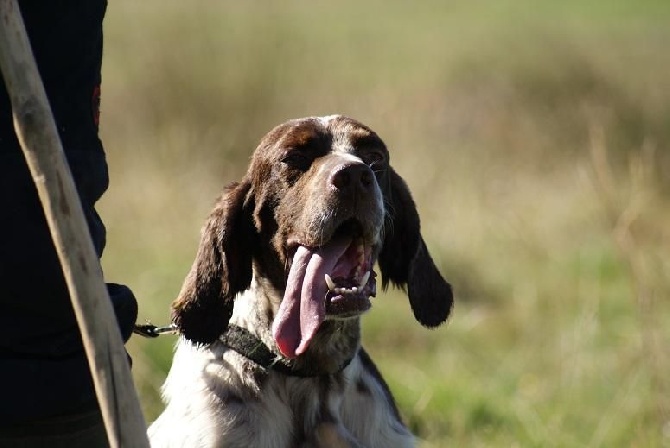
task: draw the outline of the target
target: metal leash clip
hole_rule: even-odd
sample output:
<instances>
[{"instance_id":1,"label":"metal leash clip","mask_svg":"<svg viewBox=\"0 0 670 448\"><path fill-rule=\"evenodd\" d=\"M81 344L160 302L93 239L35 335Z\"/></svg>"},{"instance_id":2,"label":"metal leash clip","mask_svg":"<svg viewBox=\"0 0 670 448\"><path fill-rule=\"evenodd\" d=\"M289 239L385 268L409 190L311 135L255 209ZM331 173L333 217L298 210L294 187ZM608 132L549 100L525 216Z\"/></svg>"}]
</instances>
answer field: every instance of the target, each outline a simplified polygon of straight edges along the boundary
<instances>
[{"instance_id":1,"label":"metal leash clip","mask_svg":"<svg viewBox=\"0 0 670 448\"><path fill-rule=\"evenodd\" d=\"M166 326L158 327L148 322L142 325L136 324L133 329L133 333L144 337L151 338L155 338L163 334L176 334L177 330L176 325L172 324Z\"/></svg>"}]
</instances>

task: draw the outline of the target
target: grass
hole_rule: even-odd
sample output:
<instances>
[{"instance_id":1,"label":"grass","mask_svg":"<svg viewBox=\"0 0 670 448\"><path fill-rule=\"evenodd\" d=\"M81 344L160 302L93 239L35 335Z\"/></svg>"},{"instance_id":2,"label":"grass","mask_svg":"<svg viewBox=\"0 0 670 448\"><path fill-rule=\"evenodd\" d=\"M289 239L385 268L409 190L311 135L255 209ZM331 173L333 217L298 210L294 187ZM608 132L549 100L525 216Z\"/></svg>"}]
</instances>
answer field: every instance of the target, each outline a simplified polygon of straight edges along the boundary
<instances>
[{"instance_id":1,"label":"grass","mask_svg":"<svg viewBox=\"0 0 670 448\"><path fill-rule=\"evenodd\" d=\"M427 447L670 447L670 364L667 353L670 329L670 181L670 59L666 56L670 33L670 4L663 1L578 1L480 0L473 2L285 2L280 6L262 2L146 0L119 0L108 5L101 128L110 163L111 187L99 206L110 235L103 263L108 279L129 284L140 299L140 315L158 324L168 321L168 311L195 254L199 229L221 187L243 175L249 155L263 133L286 118L341 112L358 118L377 130L392 150L392 162L411 187L422 216L423 232L436 262L455 288L458 301L449 325L431 332L414 323L406 299L396 291L379 296L364 323L364 341L391 385L406 420ZM158 389L170 364L172 338L130 341L135 378L148 421L161 411Z\"/></svg>"}]
</instances>

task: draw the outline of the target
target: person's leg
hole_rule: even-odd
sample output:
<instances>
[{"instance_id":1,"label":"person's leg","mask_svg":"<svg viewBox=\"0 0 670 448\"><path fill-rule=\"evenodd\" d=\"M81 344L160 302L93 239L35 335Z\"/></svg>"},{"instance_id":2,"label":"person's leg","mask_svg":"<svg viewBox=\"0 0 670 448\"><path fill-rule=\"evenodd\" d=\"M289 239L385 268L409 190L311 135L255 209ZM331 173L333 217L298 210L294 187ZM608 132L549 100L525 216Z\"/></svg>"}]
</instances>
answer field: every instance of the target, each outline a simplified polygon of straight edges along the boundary
<instances>
[{"instance_id":1,"label":"person's leg","mask_svg":"<svg viewBox=\"0 0 670 448\"><path fill-rule=\"evenodd\" d=\"M14 425L6 427L0 427L0 448L109 448L107 436L101 414L94 403L80 412L33 421L29 423Z\"/></svg>"}]
</instances>

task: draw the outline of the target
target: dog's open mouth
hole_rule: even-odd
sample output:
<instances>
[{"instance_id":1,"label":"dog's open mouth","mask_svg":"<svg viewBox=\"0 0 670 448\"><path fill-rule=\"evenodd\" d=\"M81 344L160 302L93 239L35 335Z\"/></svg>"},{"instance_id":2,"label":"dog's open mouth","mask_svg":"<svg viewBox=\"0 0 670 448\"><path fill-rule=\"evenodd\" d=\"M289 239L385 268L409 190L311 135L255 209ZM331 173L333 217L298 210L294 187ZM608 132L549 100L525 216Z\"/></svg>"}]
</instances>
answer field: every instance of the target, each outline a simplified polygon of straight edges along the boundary
<instances>
[{"instance_id":1,"label":"dog's open mouth","mask_svg":"<svg viewBox=\"0 0 670 448\"><path fill-rule=\"evenodd\" d=\"M325 318L345 318L358 315L368 310L371 306L370 297L376 295L376 273L372 270L373 262L373 246L357 233L353 231L351 226L343 224L328 242L318 247L297 246L289 272L286 290L273 324L273 335L278 348L285 357L292 358L304 353Z\"/></svg>"}]
</instances>

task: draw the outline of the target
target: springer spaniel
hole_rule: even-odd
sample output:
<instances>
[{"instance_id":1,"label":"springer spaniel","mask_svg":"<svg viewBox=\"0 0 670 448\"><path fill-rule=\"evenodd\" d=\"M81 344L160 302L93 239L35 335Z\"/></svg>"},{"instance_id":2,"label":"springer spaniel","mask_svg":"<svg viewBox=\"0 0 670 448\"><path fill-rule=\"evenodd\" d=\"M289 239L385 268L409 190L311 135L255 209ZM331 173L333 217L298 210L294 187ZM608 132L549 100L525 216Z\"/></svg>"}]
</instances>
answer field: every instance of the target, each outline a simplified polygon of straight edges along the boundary
<instances>
[{"instance_id":1,"label":"springer spaniel","mask_svg":"<svg viewBox=\"0 0 670 448\"><path fill-rule=\"evenodd\" d=\"M415 318L426 327L436 327L445 321L453 304L451 287L438 272L421 237L419 216L406 184L389 165L389 152L380 138L368 126L340 115L288 121L268 132L255 151L245 178L227 187L205 225L196 259L173 306L173 323L182 334L163 391L168 406L148 431L153 447L242 447L246 448L323 447L413 447L416 440L402 422L388 387L360 342L360 316L371 307L371 297L376 296L375 261L380 267L382 288L391 283L406 290Z\"/></svg>"}]
</instances>

